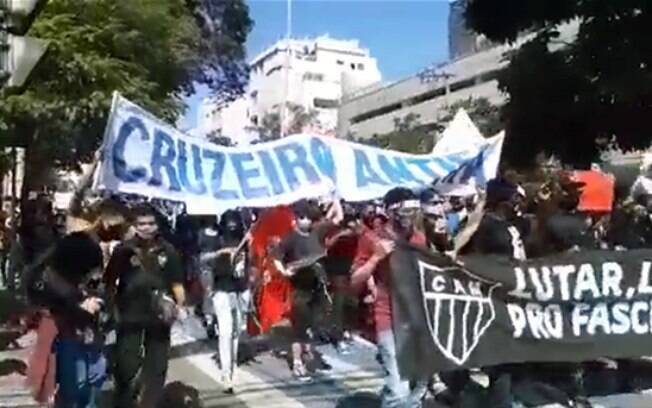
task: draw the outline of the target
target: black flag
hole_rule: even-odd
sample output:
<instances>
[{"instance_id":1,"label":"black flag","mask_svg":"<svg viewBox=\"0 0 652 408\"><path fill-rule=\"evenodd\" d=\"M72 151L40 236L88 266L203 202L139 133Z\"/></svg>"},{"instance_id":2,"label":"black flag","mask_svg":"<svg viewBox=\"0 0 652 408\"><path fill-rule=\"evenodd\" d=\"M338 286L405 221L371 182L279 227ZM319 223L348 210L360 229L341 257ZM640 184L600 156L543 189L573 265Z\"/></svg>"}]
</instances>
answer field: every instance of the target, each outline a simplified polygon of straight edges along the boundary
<instances>
[{"instance_id":1,"label":"black flag","mask_svg":"<svg viewBox=\"0 0 652 408\"><path fill-rule=\"evenodd\" d=\"M415 379L427 378L436 372L506 363L529 362L580 361L606 356L617 358L649 355L652 338L652 250L622 252L596 251L559 255L528 262L516 262L491 256L466 257L457 263L445 256L400 243L391 260L392 272L393 323L400 370L406 378Z\"/></svg>"}]
</instances>

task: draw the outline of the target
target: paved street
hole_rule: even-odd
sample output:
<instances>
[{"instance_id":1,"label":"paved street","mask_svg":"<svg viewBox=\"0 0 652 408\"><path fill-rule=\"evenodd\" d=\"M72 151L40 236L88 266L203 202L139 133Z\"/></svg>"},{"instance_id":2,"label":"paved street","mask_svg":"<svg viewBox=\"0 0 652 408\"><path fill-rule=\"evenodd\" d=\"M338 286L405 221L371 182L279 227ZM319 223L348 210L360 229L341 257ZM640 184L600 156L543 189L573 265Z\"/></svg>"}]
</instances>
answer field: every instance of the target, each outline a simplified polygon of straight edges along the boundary
<instances>
[{"instance_id":1,"label":"paved street","mask_svg":"<svg viewBox=\"0 0 652 408\"><path fill-rule=\"evenodd\" d=\"M205 408L236 407L290 408L297 407L324 408L361 408L377 406L376 392L380 389L382 381L373 346L362 341L355 342L350 354L340 355L330 346L319 346L319 351L333 368L329 373L318 374L314 382L305 384L294 380L283 357L274 354L269 348L276 349L282 344L283 334L274 336L274 341L250 342L242 350L246 361L239 371L235 396L224 394L219 382L219 371L213 358L215 345L206 340L197 320L191 319L183 325L174 326L173 335L174 349L168 376L168 393L165 399L169 407L176 407L176 390L185 390L197 396ZM0 408L37 407L31 400L24 387L21 362L27 357L29 346L35 339L31 333L17 339L18 348L0 352ZM631 395L594 399L595 407L612 408L649 408L652 404L652 395ZM107 407L111 405L111 383L106 386L104 403ZM437 407L431 401L428 407ZM11 368L16 370L8 374Z\"/></svg>"}]
</instances>

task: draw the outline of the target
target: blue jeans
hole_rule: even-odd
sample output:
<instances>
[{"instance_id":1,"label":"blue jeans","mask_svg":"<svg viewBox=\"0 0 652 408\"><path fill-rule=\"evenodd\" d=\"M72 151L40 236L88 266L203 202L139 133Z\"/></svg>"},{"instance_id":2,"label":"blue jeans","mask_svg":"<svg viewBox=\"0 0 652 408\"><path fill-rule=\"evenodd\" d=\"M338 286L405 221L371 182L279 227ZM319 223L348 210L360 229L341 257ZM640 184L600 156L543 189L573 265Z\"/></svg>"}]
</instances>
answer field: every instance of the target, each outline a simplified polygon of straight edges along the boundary
<instances>
[{"instance_id":1,"label":"blue jeans","mask_svg":"<svg viewBox=\"0 0 652 408\"><path fill-rule=\"evenodd\" d=\"M427 389L427 381L418 381L413 384L400 376L396 354L396 350L393 332L388 330L377 333L378 359L383 369L384 375L384 386L381 392L381 408L417 408L421 407L423 398Z\"/></svg>"},{"instance_id":2,"label":"blue jeans","mask_svg":"<svg viewBox=\"0 0 652 408\"><path fill-rule=\"evenodd\" d=\"M60 339L56 341L54 350L56 354L56 381L58 385L55 407L60 408L94 408L98 406L97 401L104 381L106 377L106 360L100 347L93 345L86 345L76 339Z\"/></svg>"}]
</instances>

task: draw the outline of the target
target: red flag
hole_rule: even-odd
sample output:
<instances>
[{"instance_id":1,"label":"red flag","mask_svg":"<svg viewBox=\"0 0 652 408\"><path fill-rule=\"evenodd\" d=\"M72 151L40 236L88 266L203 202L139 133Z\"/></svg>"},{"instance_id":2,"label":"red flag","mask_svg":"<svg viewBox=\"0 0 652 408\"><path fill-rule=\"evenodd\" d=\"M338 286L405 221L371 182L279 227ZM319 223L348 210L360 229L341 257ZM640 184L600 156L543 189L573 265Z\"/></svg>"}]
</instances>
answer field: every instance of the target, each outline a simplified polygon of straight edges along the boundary
<instances>
[{"instance_id":1,"label":"red flag","mask_svg":"<svg viewBox=\"0 0 652 408\"><path fill-rule=\"evenodd\" d=\"M288 207L276 207L263 212L252 230L251 250L255 260L255 264L258 272L257 281L261 283L261 287L256 296L255 301L258 321L255 323L250 321L248 327L250 334L254 335L267 332L277 323L288 317L291 306L291 286L289 281L276 270L273 263L273 257L269 250L279 242L293 229L294 217L292 210Z\"/></svg>"},{"instance_id":2,"label":"red flag","mask_svg":"<svg viewBox=\"0 0 652 408\"><path fill-rule=\"evenodd\" d=\"M612 175L606 174L596 171L574 171L572 174L572 179L577 182L582 183L580 201L577 209L583 211L604 213L612 211L615 191L615 179Z\"/></svg>"}]
</instances>

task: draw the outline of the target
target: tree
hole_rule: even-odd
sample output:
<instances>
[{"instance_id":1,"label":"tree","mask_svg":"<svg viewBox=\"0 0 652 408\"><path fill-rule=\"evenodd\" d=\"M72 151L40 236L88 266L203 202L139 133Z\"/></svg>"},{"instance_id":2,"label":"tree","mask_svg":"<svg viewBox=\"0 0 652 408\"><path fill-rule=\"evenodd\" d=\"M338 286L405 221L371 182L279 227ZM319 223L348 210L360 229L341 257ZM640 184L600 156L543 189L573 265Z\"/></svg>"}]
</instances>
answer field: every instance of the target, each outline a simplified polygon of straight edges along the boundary
<instances>
[{"instance_id":1,"label":"tree","mask_svg":"<svg viewBox=\"0 0 652 408\"><path fill-rule=\"evenodd\" d=\"M646 0L618 1L586 0L470 0L466 12L467 20L471 28L498 42L513 42L520 33L527 31L535 37L507 58L511 62L499 79L500 88L510 97L503 111L508 123L505 156L515 165L526 166L540 152L556 155L565 163L583 167L596 159L604 146L613 141L624 150L647 148L651 143L652 125L648 119L652 113L652 45L648 40L652 34L652 3ZM571 21L579 25L576 39L569 43L560 43L558 24Z\"/></svg>"},{"instance_id":2,"label":"tree","mask_svg":"<svg viewBox=\"0 0 652 408\"><path fill-rule=\"evenodd\" d=\"M237 96L246 84L244 52L244 42L252 24L243 0L156 0L113 1L109 0L51 0L34 23L30 35L50 41L48 51L32 73L29 86L22 94L3 94L0 103L0 135L5 145L23 145L27 152L26 181L37 182L41 171L52 167L75 168L82 161L89 159L100 143L109 110L113 91L118 91L163 119L173 122L184 109L182 97L190 92L196 84L208 85L213 94L229 99Z\"/></svg>"},{"instance_id":3,"label":"tree","mask_svg":"<svg viewBox=\"0 0 652 408\"><path fill-rule=\"evenodd\" d=\"M220 131L213 131L206 135L206 139L210 142L217 145L221 146L230 147L236 146L236 145L231 138L222 135Z\"/></svg>"},{"instance_id":4,"label":"tree","mask_svg":"<svg viewBox=\"0 0 652 408\"><path fill-rule=\"evenodd\" d=\"M288 135L300 133L308 126L318 124L318 113L315 109L306 110L303 106L292 103L287 103L288 119L288 126L286 131ZM249 128L249 130L258 134L258 138L254 143L266 142L279 139L281 136L281 118L279 112L268 112L263 117L259 125Z\"/></svg>"},{"instance_id":5,"label":"tree","mask_svg":"<svg viewBox=\"0 0 652 408\"><path fill-rule=\"evenodd\" d=\"M485 97L477 98L469 97L469 98L455 102L448 107L445 116L439 122L440 126L438 130L442 132L453 119L455 115L460 109L464 109L484 137L490 137L495 135L504 129L504 124L502 119L500 106L494 105Z\"/></svg>"},{"instance_id":6,"label":"tree","mask_svg":"<svg viewBox=\"0 0 652 408\"><path fill-rule=\"evenodd\" d=\"M431 152L434 145L434 132L425 130L420 127L420 117L418 114L410 113L401 118L394 118L394 131L381 135L374 135L370 138L356 140L360 143L385 149L398 151L415 154L421 154Z\"/></svg>"},{"instance_id":7,"label":"tree","mask_svg":"<svg viewBox=\"0 0 652 408\"><path fill-rule=\"evenodd\" d=\"M420 115L411 113L401 118L394 118L394 131L383 135L375 135L368 139L356 139L357 142L382 148L415 154L421 154L430 153L434 146L436 135L444 131L459 110L464 108L484 136L493 136L504 128L501 118L499 107L491 104L487 98L469 98L454 103L447 108L442 118L435 123L425 126L420 123ZM352 135L347 136L351 138L356 138Z\"/></svg>"}]
</instances>

